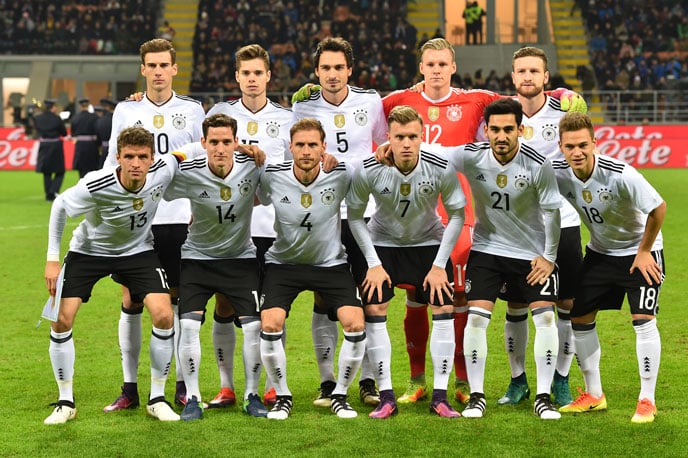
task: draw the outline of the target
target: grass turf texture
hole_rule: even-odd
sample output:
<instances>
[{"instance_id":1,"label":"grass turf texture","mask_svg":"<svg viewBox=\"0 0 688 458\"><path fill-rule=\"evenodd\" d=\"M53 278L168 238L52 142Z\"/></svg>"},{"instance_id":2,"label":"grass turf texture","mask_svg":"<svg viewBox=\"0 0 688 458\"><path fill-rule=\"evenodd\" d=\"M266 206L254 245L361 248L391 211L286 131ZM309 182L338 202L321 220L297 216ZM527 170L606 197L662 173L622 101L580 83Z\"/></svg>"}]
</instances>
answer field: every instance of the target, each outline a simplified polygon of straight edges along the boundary
<instances>
[{"instance_id":1,"label":"grass turf texture","mask_svg":"<svg viewBox=\"0 0 688 458\"><path fill-rule=\"evenodd\" d=\"M295 403L291 419L281 422L249 418L238 407L206 410L203 421L165 424L146 417L144 406L135 410L105 414L100 410L118 396L122 378L117 339L120 296L118 287L107 278L97 284L90 302L81 307L74 329L76 359L74 392L78 413L76 419L63 426L44 426L43 421L52 409L47 405L58 398L48 354L49 322L35 326L47 295L43 279L50 203L43 201L42 176L31 172L0 172L1 246L0 299L1 323L0 384L4 392L0 422L0 455L5 456L262 456L420 456L457 455L526 457L541 456L687 456L688 396L688 342L684 326L688 268L688 240L682 235L688 219L684 206L688 198L686 170L646 170L642 171L669 203L664 229L667 276L660 301L659 327L664 349L657 389L658 416L653 424L635 425L630 422L639 389L634 337L628 310L602 312L597 319L602 348L601 375L609 406L606 412L562 416L560 421L540 421L532 412L532 399L517 406L496 406L510 379L503 341L504 303L498 304L488 330L489 350L485 384L488 404L485 418L445 420L428 413L428 400L400 407L400 415L384 422L366 418L370 409L359 402L357 385L350 388L350 400L360 417L343 421L328 411L312 405L319 383L310 334L312 296L307 292L297 299L288 322L288 379ZM403 291L397 290L388 321L393 347L393 380L397 396L404 391L409 372L403 337ZM207 401L220 389L211 344L210 321L202 327L203 359L201 369L201 391ZM147 396L150 376L148 353L150 321L144 312L144 336L139 383L142 404ZM241 334L238 330L235 358L235 385L240 400L243 393L243 371L241 363ZM531 388L535 389L535 372L532 354L532 327L527 369ZM574 361L570 376L572 391L584 382ZM64 237L63 256L76 221L70 219ZM68 172L63 189L77 182L76 172ZM174 374L167 384L167 399L172 401ZM431 374L429 355L426 369Z\"/></svg>"}]
</instances>

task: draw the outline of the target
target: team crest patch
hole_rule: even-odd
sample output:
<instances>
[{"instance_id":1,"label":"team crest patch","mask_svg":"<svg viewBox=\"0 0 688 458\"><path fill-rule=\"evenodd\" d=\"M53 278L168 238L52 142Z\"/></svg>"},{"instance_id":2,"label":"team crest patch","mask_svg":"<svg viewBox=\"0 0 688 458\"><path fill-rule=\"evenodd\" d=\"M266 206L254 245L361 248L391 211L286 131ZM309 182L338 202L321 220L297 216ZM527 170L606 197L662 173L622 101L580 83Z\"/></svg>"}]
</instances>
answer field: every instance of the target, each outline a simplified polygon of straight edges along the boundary
<instances>
[{"instance_id":1,"label":"team crest patch","mask_svg":"<svg viewBox=\"0 0 688 458\"><path fill-rule=\"evenodd\" d=\"M557 134L557 130L554 126L548 125L547 124L543 130L542 135L542 137L547 141L551 141L556 140L558 136Z\"/></svg>"},{"instance_id":2,"label":"team crest patch","mask_svg":"<svg viewBox=\"0 0 688 458\"><path fill-rule=\"evenodd\" d=\"M162 186L157 186L152 192L151 197L152 195L152 200L155 202L159 201L162 198L163 190Z\"/></svg>"},{"instance_id":3,"label":"team crest patch","mask_svg":"<svg viewBox=\"0 0 688 458\"><path fill-rule=\"evenodd\" d=\"M220 197L221 197L223 201L227 201L231 199L232 193L232 191L230 187L224 186L220 188Z\"/></svg>"},{"instance_id":4,"label":"team crest patch","mask_svg":"<svg viewBox=\"0 0 688 458\"><path fill-rule=\"evenodd\" d=\"M254 121L250 121L247 125L247 133L252 136L256 135L258 132L258 123Z\"/></svg>"},{"instance_id":5,"label":"team crest patch","mask_svg":"<svg viewBox=\"0 0 688 458\"><path fill-rule=\"evenodd\" d=\"M279 124L273 121L267 123L266 131L267 135L272 138L277 138L279 135L280 130L279 125Z\"/></svg>"},{"instance_id":6,"label":"team crest patch","mask_svg":"<svg viewBox=\"0 0 688 458\"><path fill-rule=\"evenodd\" d=\"M178 130L182 130L186 128L186 120L184 116L180 114L177 114L173 116L172 123L174 127Z\"/></svg>"},{"instance_id":7,"label":"team crest patch","mask_svg":"<svg viewBox=\"0 0 688 458\"><path fill-rule=\"evenodd\" d=\"M527 141L532 139L534 134L534 130L532 126L524 126L522 135L523 139Z\"/></svg>"},{"instance_id":8,"label":"team crest patch","mask_svg":"<svg viewBox=\"0 0 688 458\"><path fill-rule=\"evenodd\" d=\"M592 202L592 193L588 190L582 190L582 197L585 202L588 203L588 204Z\"/></svg>"},{"instance_id":9,"label":"team crest patch","mask_svg":"<svg viewBox=\"0 0 688 458\"><path fill-rule=\"evenodd\" d=\"M440 111L439 107L435 106L433 106L428 108L428 119L432 121L436 121L439 117Z\"/></svg>"},{"instance_id":10,"label":"team crest patch","mask_svg":"<svg viewBox=\"0 0 688 458\"><path fill-rule=\"evenodd\" d=\"M418 192L422 195L431 195L433 192L433 188L431 183L429 182L420 182L419 185Z\"/></svg>"},{"instance_id":11,"label":"team crest patch","mask_svg":"<svg viewBox=\"0 0 688 458\"><path fill-rule=\"evenodd\" d=\"M154 115L153 120L153 126L157 129L159 129L163 127L164 125L164 116L162 115Z\"/></svg>"},{"instance_id":12,"label":"team crest patch","mask_svg":"<svg viewBox=\"0 0 688 458\"><path fill-rule=\"evenodd\" d=\"M359 110L354 113L354 119L356 124L360 126L364 126L368 123L367 112L364 110Z\"/></svg>"},{"instance_id":13,"label":"team crest patch","mask_svg":"<svg viewBox=\"0 0 688 458\"><path fill-rule=\"evenodd\" d=\"M137 211L141 210L143 208L144 204L144 202L142 198L135 198L133 201L133 208Z\"/></svg>"},{"instance_id":14,"label":"team crest patch","mask_svg":"<svg viewBox=\"0 0 688 458\"><path fill-rule=\"evenodd\" d=\"M448 120L454 122L458 122L462 117L462 109L461 107L456 105L452 105L447 109L446 116Z\"/></svg>"},{"instance_id":15,"label":"team crest patch","mask_svg":"<svg viewBox=\"0 0 688 458\"><path fill-rule=\"evenodd\" d=\"M239 185L240 196L246 196L251 193L251 188L252 188L251 184L251 180L245 180L247 181L242 181Z\"/></svg>"},{"instance_id":16,"label":"team crest patch","mask_svg":"<svg viewBox=\"0 0 688 458\"><path fill-rule=\"evenodd\" d=\"M515 187L518 191L522 191L528 188L529 185L527 177L522 175L517 175L516 178L515 183Z\"/></svg>"},{"instance_id":17,"label":"team crest patch","mask_svg":"<svg viewBox=\"0 0 688 458\"><path fill-rule=\"evenodd\" d=\"M598 198L602 204L609 204L613 201L613 197L611 192L612 191L606 188L601 188L603 189L598 190Z\"/></svg>"},{"instance_id":18,"label":"team crest patch","mask_svg":"<svg viewBox=\"0 0 688 458\"><path fill-rule=\"evenodd\" d=\"M342 128L345 126L346 122L345 116L342 114L336 114L334 117L334 125L338 128Z\"/></svg>"},{"instance_id":19,"label":"team crest patch","mask_svg":"<svg viewBox=\"0 0 688 458\"><path fill-rule=\"evenodd\" d=\"M335 199L335 194L334 189L329 188L324 190L321 193L321 202L325 205L331 205L334 203Z\"/></svg>"},{"instance_id":20,"label":"team crest patch","mask_svg":"<svg viewBox=\"0 0 688 458\"><path fill-rule=\"evenodd\" d=\"M503 188L507 186L508 182L508 180L507 176L503 174L499 174L496 179L496 183L499 188Z\"/></svg>"},{"instance_id":21,"label":"team crest patch","mask_svg":"<svg viewBox=\"0 0 688 458\"><path fill-rule=\"evenodd\" d=\"M312 204L312 198L311 194L307 193L302 193L301 196L301 205L305 208L309 208Z\"/></svg>"},{"instance_id":22,"label":"team crest patch","mask_svg":"<svg viewBox=\"0 0 688 458\"><path fill-rule=\"evenodd\" d=\"M411 185L408 183L401 183L400 186L399 190L400 194L404 196L408 196L410 194L411 190Z\"/></svg>"},{"instance_id":23,"label":"team crest patch","mask_svg":"<svg viewBox=\"0 0 688 458\"><path fill-rule=\"evenodd\" d=\"M465 283L464 290L466 294L470 293L471 289L471 281L468 279L466 279Z\"/></svg>"}]
</instances>

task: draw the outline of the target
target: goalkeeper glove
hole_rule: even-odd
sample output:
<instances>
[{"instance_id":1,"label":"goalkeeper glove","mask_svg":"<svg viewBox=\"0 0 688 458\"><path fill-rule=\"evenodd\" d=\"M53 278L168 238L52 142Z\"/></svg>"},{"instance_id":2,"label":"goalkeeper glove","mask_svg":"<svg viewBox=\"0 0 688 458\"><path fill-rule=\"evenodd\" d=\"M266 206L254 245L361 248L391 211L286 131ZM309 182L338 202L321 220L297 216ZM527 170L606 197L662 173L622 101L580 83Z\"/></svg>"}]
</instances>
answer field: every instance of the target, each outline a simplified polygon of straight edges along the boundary
<instances>
[{"instance_id":1,"label":"goalkeeper glove","mask_svg":"<svg viewBox=\"0 0 688 458\"><path fill-rule=\"evenodd\" d=\"M574 91L563 88L561 88L551 91L550 95L555 98L559 99L562 110L569 112L574 112L587 113L588 109L587 104L581 95Z\"/></svg>"},{"instance_id":2,"label":"goalkeeper glove","mask_svg":"<svg viewBox=\"0 0 688 458\"><path fill-rule=\"evenodd\" d=\"M316 92L320 91L321 87L320 85L316 85L311 83L307 83L299 89L292 95L291 102L292 106L294 103L299 102L306 100L310 97L312 92Z\"/></svg>"}]
</instances>

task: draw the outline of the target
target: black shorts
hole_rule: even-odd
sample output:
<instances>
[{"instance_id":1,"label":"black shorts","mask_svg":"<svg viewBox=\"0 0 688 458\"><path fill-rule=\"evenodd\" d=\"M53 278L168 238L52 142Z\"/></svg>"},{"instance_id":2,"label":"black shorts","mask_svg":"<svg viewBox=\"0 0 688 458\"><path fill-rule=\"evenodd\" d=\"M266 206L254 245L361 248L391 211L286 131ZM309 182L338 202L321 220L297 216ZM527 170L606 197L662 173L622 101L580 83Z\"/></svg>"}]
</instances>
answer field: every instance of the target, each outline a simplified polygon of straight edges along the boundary
<instances>
[{"instance_id":1,"label":"black shorts","mask_svg":"<svg viewBox=\"0 0 688 458\"><path fill-rule=\"evenodd\" d=\"M493 255L475 251L471 251L468 261L466 277L466 293L468 301L475 300L487 300L494 303L499 295L504 284L508 284L513 291L514 296L524 299L520 302L530 303L540 301L556 302L558 295L558 276L556 267L544 285L528 285L526 278L531 270L530 261Z\"/></svg>"},{"instance_id":2,"label":"black shorts","mask_svg":"<svg viewBox=\"0 0 688 458\"><path fill-rule=\"evenodd\" d=\"M557 253L557 263L559 282L559 299L571 299L575 297L577 290L579 286L580 274L583 258L581 244L580 226L561 228L560 240ZM519 303L525 302L522 298L517 295L510 289L508 284L505 284L498 297L508 302Z\"/></svg>"},{"instance_id":3,"label":"black shorts","mask_svg":"<svg viewBox=\"0 0 688 458\"><path fill-rule=\"evenodd\" d=\"M428 303L432 305L453 305L453 297L443 293L439 303L429 297L430 291L423 289L423 282L433 264L440 245L432 246L406 247L396 247L374 246L385 270L391 278L393 286L403 284L413 286L416 292L416 301L420 303ZM390 301L394 295L394 289L383 283L381 302L375 293L370 303L377 304ZM444 267L449 281L453 285L453 268L449 259Z\"/></svg>"},{"instance_id":4,"label":"black shorts","mask_svg":"<svg viewBox=\"0 0 688 458\"><path fill-rule=\"evenodd\" d=\"M258 261L254 258L248 259L231 259L209 260L183 259L181 263L181 274L179 304L179 315L192 312L205 311L207 302L214 293L221 293L226 296L238 317L259 315L259 272Z\"/></svg>"},{"instance_id":5,"label":"black shorts","mask_svg":"<svg viewBox=\"0 0 688 458\"><path fill-rule=\"evenodd\" d=\"M181 247L186 239L188 231L188 225L184 224L165 224L161 225L152 225L152 231L154 238L154 250L158 254L160 261L168 276L168 282L171 288L178 288L180 281Z\"/></svg>"},{"instance_id":6,"label":"black shorts","mask_svg":"<svg viewBox=\"0 0 688 458\"><path fill-rule=\"evenodd\" d=\"M165 272L160 263L159 259L153 251L144 252L129 256L109 257L87 255L70 251L65 258L65 272L62 298L80 297L84 303L88 302L94 285L100 279L109 275L117 276L122 284L128 287L133 297L135 296L143 300L148 293L169 293Z\"/></svg>"},{"instance_id":7,"label":"black shorts","mask_svg":"<svg viewBox=\"0 0 688 458\"><path fill-rule=\"evenodd\" d=\"M266 267L266 274L263 285L261 300L261 310L278 307L286 310L288 315L292 303L299 293L306 290L315 291L323 297L323 303L328 304L328 316L335 321L337 309L342 306L357 306L362 307L354 279L346 263L330 267L319 267L307 265L283 264L268 263Z\"/></svg>"},{"instance_id":8,"label":"black shorts","mask_svg":"<svg viewBox=\"0 0 688 458\"><path fill-rule=\"evenodd\" d=\"M364 280L367 269L367 262L348 225L348 220L344 219L341 223L341 240L346 250L347 256L347 260L351 268L352 274L357 285L360 285ZM369 218L363 219L367 222Z\"/></svg>"},{"instance_id":9,"label":"black shorts","mask_svg":"<svg viewBox=\"0 0 688 458\"><path fill-rule=\"evenodd\" d=\"M627 294L631 314L657 315L659 306L658 301L662 283L648 285L641 273L637 270L632 274L628 273L636 255L624 256L612 256L601 254L587 248L582 270L579 290L576 296L571 313L571 317L579 317L596 310L617 310L621 308ZM653 255L665 274L666 272L664 261L663 250L653 251Z\"/></svg>"},{"instance_id":10,"label":"black shorts","mask_svg":"<svg viewBox=\"0 0 688 458\"><path fill-rule=\"evenodd\" d=\"M265 254L274 242L275 238L265 237L257 237L253 236L252 240L256 248L256 255L260 268L260 276L261 282L264 277L265 273Z\"/></svg>"}]
</instances>

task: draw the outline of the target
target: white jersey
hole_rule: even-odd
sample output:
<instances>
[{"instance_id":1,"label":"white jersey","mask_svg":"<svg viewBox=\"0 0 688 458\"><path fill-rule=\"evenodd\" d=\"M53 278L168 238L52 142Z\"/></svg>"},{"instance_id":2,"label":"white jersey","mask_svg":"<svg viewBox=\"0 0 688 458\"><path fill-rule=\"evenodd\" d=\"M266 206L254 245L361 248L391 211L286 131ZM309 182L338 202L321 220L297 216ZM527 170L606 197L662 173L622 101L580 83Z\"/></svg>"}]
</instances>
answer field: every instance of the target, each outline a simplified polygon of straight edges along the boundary
<instances>
[{"instance_id":1,"label":"white jersey","mask_svg":"<svg viewBox=\"0 0 688 458\"><path fill-rule=\"evenodd\" d=\"M445 229L436 210L439 195L449 214L466 206L466 199L461 189L453 166L449 165L447 160L431 153L421 150L419 154L418 164L413 171L406 175L393 166L387 166L376 161L374 157L368 158L356 167L347 199L347 205L353 209L365 208L371 194L375 201L375 210L367 225L374 245L394 247L405 247L439 245Z\"/></svg>"},{"instance_id":2,"label":"white jersey","mask_svg":"<svg viewBox=\"0 0 688 458\"><path fill-rule=\"evenodd\" d=\"M137 192L130 192L122 186L117 176L117 168L107 168L90 172L75 185L60 195L66 215L73 218L85 214L84 218L74 231L70 244L71 251L94 256L128 256L153 249L152 222L165 191L175 175L178 165L178 159L171 154L159 158L149 169L144 186Z\"/></svg>"},{"instance_id":3,"label":"white jersey","mask_svg":"<svg viewBox=\"0 0 688 458\"><path fill-rule=\"evenodd\" d=\"M108 156L104 165L116 165L117 141L118 135L124 128L138 126L148 130L154 134L156 159L163 154L169 153L186 144L200 140L202 136L202 124L205 114L200 102L188 97L179 95L173 92L172 98L163 104L159 106L152 102L144 95L141 101L130 100L118 103L113 115L111 136L109 141ZM154 224L188 224L190 220L190 205L188 200L184 199L176 202L169 202L165 201L161 204L157 215Z\"/></svg>"},{"instance_id":4,"label":"white jersey","mask_svg":"<svg viewBox=\"0 0 688 458\"><path fill-rule=\"evenodd\" d=\"M489 143L471 143L455 148L447 148L448 157L457 170L465 174L470 183L475 202L476 224L474 229L472 250L505 257L528 260L543 255L546 240L544 223L543 210L552 210L560 208L562 204L552 166L549 160L526 145L520 145L519 150L511 161L506 164L501 164L495 159Z\"/></svg>"},{"instance_id":5,"label":"white jersey","mask_svg":"<svg viewBox=\"0 0 688 458\"><path fill-rule=\"evenodd\" d=\"M322 267L328 267L346 263L345 249L341 241L341 221L339 208L348 191L350 183L350 173L345 164L340 162L331 172L326 173L321 169L315 181L306 187L295 178L292 160L281 164L267 166L261 177L258 192L261 202L273 204L276 212L275 225L276 239L265 255L265 263L288 264L303 264Z\"/></svg>"},{"instance_id":6,"label":"white jersey","mask_svg":"<svg viewBox=\"0 0 688 458\"><path fill-rule=\"evenodd\" d=\"M277 164L291 159L291 153L289 148L290 138L290 130L293 120L293 114L291 110L269 100L265 107L255 113L250 110L239 99L234 101L217 103L208 112L208 116L219 113L223 113L235 119L238 125L237 134L240 143L257 146L266 153L266 164ZM273 227L275 218L274 207L261 205L254 209L251 225L251 235L258 237L275 238L275 233Z\"/></svg>"},{"instance_id":7,"label":"white jersey","mask_svg":"<svg viewBox=\"0 0 688 458\"><path fill-rule=\"evenodd\" d=\"M559 148L559 122L566 112L561 109L560 101L549 96L546 96L546 103L538 112L531 117L529 117L524 114L522 123L524 130L522 137L520 139L522 143L529 146L553 162L564 158ZM580 219L578 213L572 205L565 200L561 209L561 228L580 226Z\"/></svg>"},{"instance_id":8,"label":"white jersey","mask_svg":"<svg viewBox=\"0 0 688 458\"><path fill-rule=\"evenodd\" d=\"M312 94L309 99L297 103L293 105L294 121L308 117L318 119L321 123L325 131L326 152L333 155L340 161L344 161L353 165L371 156L374 149L374 143L379 145L387 141L387 123L381 98L375 90L367 90L347 85L349 91L345 100L340 105L334 105L325 100L322 95L322 91L318 91ZM341 206L342 217L346 219L346 206ZM371 214L373 209L371 204L366 215Z\"/></svg>"},{"instance_id":9,"label":"white jersey","mask_svg":"<svg viewBox=\"0 0 688 458\"><path fill-rule=\"evenodd\" d=\"M259 171L253 159L240 153L234 153L234 166L228 176L223 179L214 174L209 168L207 156L182 162L176 177L163 195L167 199L175 199L185 197L190 200L193 217L193 221L189 228L189 233L181 249L181 258L186 259L220 259L255 258L256 250L250 238L250 224L254 203L255 191L258 185Z\"/></svg>"},{"instance_id":10,"label":"white jersey","mask_svg":"<svg viewBox=\"0 0 688 458\"><path fill-rule=\"evenodd\" d=\"M590 233L588 247L599 253L614 256L628 256L636 254L644 233L648 214L662 203L663 199L658 193L634 167L614 158L595 154L595 165L591 176L584 182L576 177L566 161L558 161L553 164L561 193L577 210ZM662 234L660 230L653 245L653 250L663 249Z\"/></svg>"}]
</instances>

